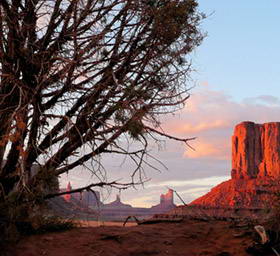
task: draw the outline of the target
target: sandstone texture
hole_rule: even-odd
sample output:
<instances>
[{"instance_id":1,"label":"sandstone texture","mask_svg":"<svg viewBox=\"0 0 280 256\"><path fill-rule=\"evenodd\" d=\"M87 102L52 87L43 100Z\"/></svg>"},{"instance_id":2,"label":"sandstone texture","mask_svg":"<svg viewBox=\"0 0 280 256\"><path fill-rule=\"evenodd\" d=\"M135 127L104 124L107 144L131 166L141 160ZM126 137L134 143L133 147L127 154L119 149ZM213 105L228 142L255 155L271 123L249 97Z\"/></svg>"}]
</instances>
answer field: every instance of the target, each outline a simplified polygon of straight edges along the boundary
<instances>
[{"instance_id":1,"label":"sandstone texture","mask_svg":"<svg viewBox=\"0 0 280 256\"><path fill-rule=\"evenodd\" d=\"M256 124L252 122L243 122L235 127L234 134L232 138L232 179L244 178L247 179L256 178L271 177L279 179L280 175L280 123L274 123Z\"/></svg>"},{"instance_id":2,"label":"sandstone texture","mask_svg":"<svg viewBox=\"0 0 280 256\"><path fill-rule=\"evenodd\" d=\"M231 179L218 185L205 195L193 201L190 205L197 205L215 207L248 208L269 208L279 200L277 194L280 190L280 122L260 124L256 124L252 122L242 122L236 126L232 138L232 164Z\"/></svg>"},{"instance_id":3,"label":"sandstone texture","mask_svg":"<svg viewBox=\"0 0 280 256\"><path fill-rule=\"evenodd\" d=\"M210 192L203 196L193 201L190 205L198 205L210 207L237 208L241 209L244 208L257 209L261 208L270 209L280 199L275 195L279 190L279 182L273 179L267 178L263 179L232 179L224 182L220 184L213 188Z\"/></svg>"}]
</instances>

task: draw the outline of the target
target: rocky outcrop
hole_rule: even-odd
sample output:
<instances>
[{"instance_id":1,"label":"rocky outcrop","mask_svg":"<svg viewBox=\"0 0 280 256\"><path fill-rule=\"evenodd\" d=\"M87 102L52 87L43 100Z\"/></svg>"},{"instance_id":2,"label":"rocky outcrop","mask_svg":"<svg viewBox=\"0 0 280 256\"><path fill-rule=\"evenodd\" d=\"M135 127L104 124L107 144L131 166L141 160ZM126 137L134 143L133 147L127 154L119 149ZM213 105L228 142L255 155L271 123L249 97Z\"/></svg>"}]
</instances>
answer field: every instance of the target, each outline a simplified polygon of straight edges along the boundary
<instances>
[{"instance_id":1,"label":"rocky outcrop","mask_svg":"<svg viewBox=\"0 0 280 256\"><path fill-rule=\"evenodd\" d=\"M235 127L234 134L232 138L232 178L235 179L242 178L249 179L254 178L271 177L279 179L280 175L280 123L274 123L256 124L252 122L243 122Z\"/></svg>"},{"instance_id":2,"label":"rocky outcrop","mask_svg":"<svg viewBox=\"0 0 280 256\"><path fill-rule=\"evenodd\" d=\"M102 203L100 200L100 193L97 191L92 190L90 191L84 191L76 193L66 194L61 197L63 197L65 201L69 202L73 201L75 202L79 202L80 205L82 205L87 208L90 207L94 208L99 207L103 204ZM70 182L69 181L66 189L60 189L60 192L68 192L72 191L72 187Z\"/></svg>"},{"instance_id":3,"label":"rocky outcrop","mask_svg":"<svg viewBox=\"0 0 280 256\"><path fill-rule=\"evenodd\" d=\"M174 203L174 193L172 189L168 189L168 192L165 194L161 194L160 199L160 203L156 205L151 207L151 208L152 211L156 211L158 213L162 213L167 212L172 209L176 207L176 205Z\"/></svg>"},{"instance_id":4,"label":"rocky outcrop","mask_svg":"<svg viewBox=\"0 0 280 256\"><path fill-rule=\"evenodd\" d=\"M106 204L103 206L105 210L106 209L116 210L125 209L131 209L132 207L131 205L122 203L119 195L117 195L116 198L116 200L108 204Z\"/></svg>"},{"instance_id":5,"label":"rocky outcrop","mask_svg":"<svg viewBox=\"0 0 280 256\"><path fill-rule=\"evenodd\" d=\"M234 208L246 208L255 209L264 208L268 209L278 200L276 194L279 190L279 181L269 178L265 178L263 179L232 179L224 182L220 184L213 188L210 192L203 196L193 201L190 205L198 205L215 207Z\"/></svg>"},{"instance_id":6,"label":"rocky outcrop","mask_svg":"<svg viewBox=\"0 0 280 256\"><path fill-rule=\"evenodd\" d=\"M193 201L191 205L197 205L215 207L248 208L269 208L278 198L276 194L280 191L280 123L276 122L274 123L256 124L252 122L242 122L236 126L232 138L232 163L231 180L222 183L214 188L207 194Z\"/></svg>"},{"instance_id":7,"label":"rocky outcrop","mask_svg":"<svg viewBox=\"0 0 280 256\"><path fill-rule=\"evenodd\" d=\"M165 194L161 194L160 199L160 204L168 206L170 205L174 206L174 200L173 191L172 189L168 189L168 192Z\"/></svg>"},{"instance_id":8,"label":"rocky outcrop","mask_svg":"<svg viewBox=\"0 0 280 256\"><path fill-rule=\"evenodd\" d=\"M173 190L169 189L166 194L161 194L160 199L160 203L150 208L144 208L134 207L128 204L124 204L121 200L119 195L116 196L116 200L107 204L102 203L100 200L100 195L98 191L94 191L94 193L85 191L78 193L67 194L62 196L57 200L50 201L50 206L60 215L64 216L68 213L75 217L75 210L77 210L77 217L82 216L83 219L85 214L90 214L88 218L94 219L98 219L101 215L102 220L111 221L123 221L129 216L137 216L138 219L147 218L151 217L155 214L160 214L165 213L175 208L176 206L173 201ZM69 181L67 188L59 190L62 192L73 190ZM82 214L84 211L84 215Z\"/></svg>"}]
</instances>

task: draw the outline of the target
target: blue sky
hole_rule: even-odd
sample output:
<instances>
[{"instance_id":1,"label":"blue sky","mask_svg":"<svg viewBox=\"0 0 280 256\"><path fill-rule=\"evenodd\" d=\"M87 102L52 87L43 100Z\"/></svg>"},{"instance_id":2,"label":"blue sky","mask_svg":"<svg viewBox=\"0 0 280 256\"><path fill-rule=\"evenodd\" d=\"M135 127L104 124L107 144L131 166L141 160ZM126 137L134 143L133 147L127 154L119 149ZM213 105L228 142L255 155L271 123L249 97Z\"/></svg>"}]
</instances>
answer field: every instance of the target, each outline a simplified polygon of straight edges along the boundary
<instances>
[{"instance_id":1,"label":"blue sky","mask_svg":"<svg viewBox=\"0 0 280 256\"><path fill-rule=\"evenodd\" d=\"M200 10L208 15L202 24L202 29L209 34L202 44L193 54L193 62L196 72L192 74L193 82L189 86L196 84L195 88L191 90L191 97L186 106L176 117L167 116L164 121L163 128L171 134L182 137L198 137L192 144L197 151L193 151L179 143L168 141L160 151L154 146L153 154L169 168L159 173L148 168L144 169L151 180L144 186L122 192L122 201L137 206L149 206L158 204L160 193L165 193L168 187L172 187L188 202L207 192L215 185L229 178L231 165L231 137L235 125L242 121L248 120L260 123L274 121L280 121L280 53L279 49L280 43L279 27L280 23L280 0L259 1L244 1L200 0ZM130 163L121 165L121 160L110 157L103 160L108 172L108 180L120 179L125 181L132 169ZM85 185L92 181L84 170L62 177L61 186L65 186L70 179L74 187ZM113 199L118 191L103 191L103 199L107 202ZM181 203L177 198L175 203Z\"/></svg>"},{"instance_id":2,"label":"blue sky","mask_svg":"<svg viewBox=\"0 0 280 256\"><path fill-rule=\"evenodd\" d=\"M198 72L194 77L201 81L206 80L214 89L223 90L236 99L240 100L245 97L251 97L268 94L279 95L280 71L280 64L279 66L280 54L279 48L280 42L279 28L280 22L280 1L276 0L261 1L261 0L251 1L243 1L199 0L200 8L205 14L209 15L202 25L203 30L208 32L208 36L196 52L194 62Z\"/></svg>"}]
</instances>

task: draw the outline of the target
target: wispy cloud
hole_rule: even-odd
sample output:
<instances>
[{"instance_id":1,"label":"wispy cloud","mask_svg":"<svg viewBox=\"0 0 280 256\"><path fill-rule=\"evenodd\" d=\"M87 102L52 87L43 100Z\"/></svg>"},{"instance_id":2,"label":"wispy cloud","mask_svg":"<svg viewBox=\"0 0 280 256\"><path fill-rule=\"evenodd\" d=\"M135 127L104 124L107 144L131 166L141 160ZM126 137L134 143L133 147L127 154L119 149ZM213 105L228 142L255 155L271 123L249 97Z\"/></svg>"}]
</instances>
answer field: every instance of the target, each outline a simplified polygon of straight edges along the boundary
<instances>
[{"instance_id":1,"label":"wispy cloud","mask_svg":"<svg viewBox=\"0 0 280 256\"><path fill-rule=\"evenodd\" d=\"M280 106L280 102L279 98L269 95L262 95L258 97L245 99L240 101L236 101L224 92L212 90L210 85L200 87L201 89L193 92L184 109L175 117L166 117L163 121L163 129L169 133L181 137L196 137L198 138L190 143L195 148L195 152L180 143L168 140L160 150L155 146L152 154L166 165L170 169L167 171L157 172L145 165L146 176L152 180L142 188L137 186L137 190L127 190L122 193L122 200L127 203L137 206L142 206L149 207L158 203L160 194L165 193L168 187L175 189L183 198L185 202L189 202L209 191L214 186L225 180L230 179L231 138L233 131L235 125L242 121L253 121L259 123L275 121L279 121ZM114 157L108 155L103 158L103 164L107 171L107 180L119 180L126 183L134 169L133 165L127 161L122 165L122 158ZM63 187L67 185L68 179L73 180L73 187L77 187L83 185L87 185L92 180L91 176L85 172L70 173L68 178L65 174L62 183ZM115 193L120 191L107 192L103 197L109 202L115 199ZM175 196L177 203L181 202Z\"/></svg>"},{"instance_id":2,"label":"wispy cloud","mask_svg":"<svg viewBox=\"0 0 280 256\"><path fill-rule=\"evenodd\" d=\"M158 187L168 187L168 186L172 188L176 187L180 187L189 185L196 186L211 186L216 185L225 180L230 178L230 176L213 176L204 178L199 179L183 180L172 180L156 183L152 183L147 186L147 188Z\"/></svg>"},{"instance_id":3,"label":"wispy cloud","mask_svg":"<svg viewBox=\"0 0 280 256\"><path fill-rule=\"evenodd\" d=\"M256 104L266 105L271 106L280 105L280 99L274 96L270 95L262 95L257 97L245 98L243 101L244 103L249 102Z\"/></svg>"},{"instance_id":4,"label":"wispy cloud","mask_svg":"<svg viewBox=\"0 0 280 256\"><path fill-rule=\"evenodd\" d=\"M144 197L139 197L131 199L126 201L125 203L132 205L134 206L132 207L151 207L151 203L154 201L152 197L150 196L142 196Z\"/></svg>"},{"instance_id":5,"label":"wispy cloud","mask_svg":"<svg viewBox=\"0 0 280 256\"><path fill-rule=\"evenodd\" d=\"M275 121L279 121L280 105L280 101L277 97L269 95L262 95L257 97L244 99L240 102L235 101L230 96L223 92L212 90L210 86L203 86L199 91L193 92L185 107L181 112L178 117L172 118L167 118L163 126L166 131L181 137L198 137L190 144L195 148L195 152L187 148L182 156L189 158L205 158L230 160L231 155L231 136L235 125L243 121L253 121L259 123Z\"/></svg>"},{"instance_id":6,"label":"wispy cloud","mask_svg":"<svg viewBox=\"0 0 280 256\"><path fill-rule=\"evenodd\" d=\"M189 148L188 147L184 153L184 157L191 158L211 158L225 160L230 160L230 155L231 157L230 150L230 144L228 140L226 140L218 139L213 141L213 140L205 138L202 141L201 138L197 138L192 144L193 149Z\"/></svg>"},{"instance_id":7,"label":"wispy cloud","mask_svg":"<svg viewBox=\"0 0 280 256\"><path fill-rule=\"evenodd\" d=\"M229 121L225 120L216 120L208 122L202 120L198 123L192 124L193 123L188 123L184 124L181 126L176 126L176 124L173 124L173 131L177 132L178 133L192 133L194 134L200 132L212 130L216 129L220 129L229 128L231 124L230 123Z\"/></svg>"}]
</instances>

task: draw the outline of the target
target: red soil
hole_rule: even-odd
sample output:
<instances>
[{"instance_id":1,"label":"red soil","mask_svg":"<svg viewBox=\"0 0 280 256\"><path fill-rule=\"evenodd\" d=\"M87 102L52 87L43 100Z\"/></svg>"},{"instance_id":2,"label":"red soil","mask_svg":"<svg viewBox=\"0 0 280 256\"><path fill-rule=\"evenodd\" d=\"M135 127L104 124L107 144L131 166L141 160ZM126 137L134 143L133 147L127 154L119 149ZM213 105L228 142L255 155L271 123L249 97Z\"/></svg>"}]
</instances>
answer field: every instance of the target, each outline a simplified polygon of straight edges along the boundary
<instances>
[{"instance_id":1,"label":"red soil","mask_svg":"<svg viewBox=\"0 0 280 256\"><path fill-rule=\"evenodd\" d=\"M194 221L187 220L181 223L166 223L125 227L109 226L85 228L77 228L69 231L57 233L52 233L27 237L20 241L16 247L9 250L9 256L94 256L136 256L159 255L186 256L212 255L219 256L234 255L243 256L248 255L245 250L252 242L251 236L247 234L249 230L240 229L231 227L229 222L214 221L206 222ZM235 234L243 234L241 237Z\"/></svg>"}]
</instances>

